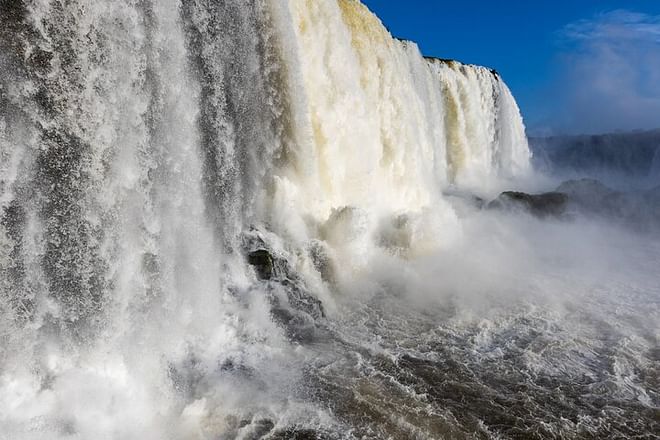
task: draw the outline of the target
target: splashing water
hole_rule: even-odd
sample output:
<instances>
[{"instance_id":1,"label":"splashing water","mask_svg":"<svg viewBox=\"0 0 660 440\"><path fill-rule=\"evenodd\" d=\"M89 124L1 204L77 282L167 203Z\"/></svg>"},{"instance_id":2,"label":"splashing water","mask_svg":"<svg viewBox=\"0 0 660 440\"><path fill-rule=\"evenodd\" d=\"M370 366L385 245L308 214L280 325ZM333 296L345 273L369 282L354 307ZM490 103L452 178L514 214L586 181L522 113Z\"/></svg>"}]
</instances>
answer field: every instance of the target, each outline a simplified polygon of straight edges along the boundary
<instances>
[{"instance_id":1,"label":"splashing water","mask_svg":"<svg viewBox=\"0 0 660 440\"><path fill-rule=\"evenodd\" d=\"M359 0L209 0L173 1L10 0L0 4L0 334L0 439L407 438L482 438L629 435L649 431L658 406L657 325L660 319L657 279L649 275L660 260L657 237L642 240L605 224L546 222L467 208L446 193L471 192L486 198L531 177L530 155L518 106L498 74L486 68L422 57L414 43L394 39ZM635 321L644 303L649 322Z\"/></svg>"}]
</instances>

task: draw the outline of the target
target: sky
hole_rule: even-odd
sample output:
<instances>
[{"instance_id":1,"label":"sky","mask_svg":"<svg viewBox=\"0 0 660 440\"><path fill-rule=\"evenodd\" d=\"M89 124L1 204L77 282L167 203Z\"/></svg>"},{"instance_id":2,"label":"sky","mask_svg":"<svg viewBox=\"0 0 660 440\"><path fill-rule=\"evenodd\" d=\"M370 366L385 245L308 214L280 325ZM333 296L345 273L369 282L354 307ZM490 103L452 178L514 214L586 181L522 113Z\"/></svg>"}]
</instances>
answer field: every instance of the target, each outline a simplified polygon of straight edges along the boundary
<instances>
[{"instance_id":1,"label":"sky","mask_svg":"<svg viewBox=\"0 0 660 440\"><path fill-rule=\"evenodd\" d=\"M491 67L499 72L511 89L521 108L529 134L594 133L660 128L660 0L536 0L530 1L500 0L362 0L368 7L376 13L394 36L417 42L423 54Z\"/></svg>"}]
</instances>

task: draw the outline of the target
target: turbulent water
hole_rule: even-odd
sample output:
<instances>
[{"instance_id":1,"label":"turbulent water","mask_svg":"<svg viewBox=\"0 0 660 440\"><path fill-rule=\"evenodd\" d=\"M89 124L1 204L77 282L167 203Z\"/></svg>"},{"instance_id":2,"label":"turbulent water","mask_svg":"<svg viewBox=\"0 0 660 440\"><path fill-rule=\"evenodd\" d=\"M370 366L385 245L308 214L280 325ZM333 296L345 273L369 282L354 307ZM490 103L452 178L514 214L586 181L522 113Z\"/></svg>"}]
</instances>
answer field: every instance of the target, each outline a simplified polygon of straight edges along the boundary
<instances>
[{"instance_id":1,"label":"turbulent water","mask_svg":"<svg viewBox=\"0 0 660 440\"><path fill-rule=\"evenodd\" d=\"M522 120L511 93L495 70L422 56L414 43L396 40L358 0L119 0L2 0L0 8L0 439L221 439L654 438L659 429L660 237L593 218L542 220L524 214L481 210L481 203L501 190L546 182L534 176Z\"/></svg>"}]
</instances>

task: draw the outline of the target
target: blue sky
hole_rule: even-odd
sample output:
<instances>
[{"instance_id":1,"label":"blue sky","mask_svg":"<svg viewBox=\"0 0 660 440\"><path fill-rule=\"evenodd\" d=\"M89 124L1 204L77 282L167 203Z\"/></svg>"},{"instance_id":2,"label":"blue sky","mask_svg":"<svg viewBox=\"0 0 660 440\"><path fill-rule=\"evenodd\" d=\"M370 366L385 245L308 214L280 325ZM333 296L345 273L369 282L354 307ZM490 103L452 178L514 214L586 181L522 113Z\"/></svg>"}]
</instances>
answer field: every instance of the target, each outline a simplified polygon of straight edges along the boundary
<instances>
[{"instance_id":1,"label":"blue sky","mask_svg":"<svg viewBox=\"0 0 660 440\"><path fill-rule=\"evenodd\" d=\"M518 100L529 131L533 133L582 132L597 132L660 127L660 0L552 0L517 1L469 0L363 0L395 36L416 41L424 54L492 67L500 72Z\"/></svg>"}]
</instances>

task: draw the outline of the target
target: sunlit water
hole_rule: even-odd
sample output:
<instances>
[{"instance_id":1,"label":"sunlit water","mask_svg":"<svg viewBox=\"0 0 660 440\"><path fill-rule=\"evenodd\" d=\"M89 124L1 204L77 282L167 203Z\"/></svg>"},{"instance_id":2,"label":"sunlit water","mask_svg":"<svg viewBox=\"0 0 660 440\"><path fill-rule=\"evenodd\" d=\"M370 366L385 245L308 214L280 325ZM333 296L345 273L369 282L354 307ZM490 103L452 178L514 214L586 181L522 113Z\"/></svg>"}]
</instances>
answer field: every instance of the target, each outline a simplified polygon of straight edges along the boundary
<instances>
[{"instance_id":1,"label":"sunlit water","mask_svg":"<svg viewBox=\"0 0 660 440\"><path fill-rule=\"evenodd\" d=\"M480 204L504 189L546 187L552 179L534 175L519 109L499 74L486 68L422 57L414 43L395 40L365 7L355 0L163 1L25 0L0 3L0 438L5 439L510 438L651 438L658 429L659 238L656 229L575 213L560 219L540 220L526 213L481 209Z\"/></svg>"}]
</instances>

